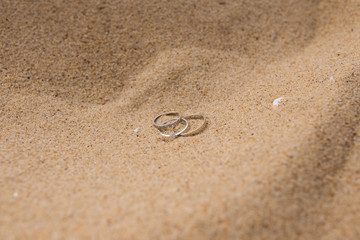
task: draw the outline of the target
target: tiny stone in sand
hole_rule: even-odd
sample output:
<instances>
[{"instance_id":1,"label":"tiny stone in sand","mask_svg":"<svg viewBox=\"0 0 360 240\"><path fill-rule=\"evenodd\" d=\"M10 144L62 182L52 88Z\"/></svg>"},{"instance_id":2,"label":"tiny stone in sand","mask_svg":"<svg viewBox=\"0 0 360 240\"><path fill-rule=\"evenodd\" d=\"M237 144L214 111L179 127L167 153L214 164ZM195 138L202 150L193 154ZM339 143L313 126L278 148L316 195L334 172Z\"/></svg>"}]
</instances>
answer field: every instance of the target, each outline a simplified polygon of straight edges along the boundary
<instances>
[{"instance_id":1,"label":"tiny stone in sand","mask_svg":"<svg viewBox=\"0 0 360 240\"><path fill-rule=\"evenodd\" d=\"M282 102L283 98L284 97L279 97L281 98L278 98L273 101L273 105L276 106L278 106L281 100Z\"/></svg>"}]
</instances>

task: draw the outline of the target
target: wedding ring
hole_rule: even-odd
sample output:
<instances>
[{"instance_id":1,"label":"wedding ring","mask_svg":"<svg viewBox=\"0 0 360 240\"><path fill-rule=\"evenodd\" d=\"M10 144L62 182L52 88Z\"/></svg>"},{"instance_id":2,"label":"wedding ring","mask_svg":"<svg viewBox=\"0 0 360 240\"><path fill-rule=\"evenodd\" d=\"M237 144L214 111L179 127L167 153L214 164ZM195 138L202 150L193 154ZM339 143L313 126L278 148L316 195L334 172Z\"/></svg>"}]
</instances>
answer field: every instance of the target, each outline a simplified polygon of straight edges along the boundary
<instances>
[{"instance_id":1,"label":"wedding ring","mask_svg":"<svg viewBox=\"0 0 360 240\"><path fill-rule=\"evenodd\" d=\"M166 127L164 127L158 128L158 130L162 136L168 137L175 138L180 135L187 129L188 125L189 125L187 120L183 118L180 118L180 121L184 121L186 125L185 126L183 129L178 132L174 133L174 132L171 134L166 134L161 131L161 130ZM175 121L178 119L176 118L172 118L174 119L170 119L162 123L162 125L164 125L169 124L167 123L171 121ZM173 124L171 125L169 126L171 126L175 125Z\"/></svg>"},{"instance_id":2,"label":"wedding ring","mask_svg":"<svg viewBox=\"0 0 360 240\"><path fill-rule=\"evenodd\" d=\"M180 113L175 111L169 111L171 112L166 112L155 117L153 123L153 124L158 130L162 136L168 137L175 138L178 136L191 136L195 135L199 133L205 129L207 123L206 119L203 115L199 114L193 114L182 117ZM186 132L185 132L189 125L188 121L186 121L190 119L202 119L202 124L197 128L193 130ZM181 131L175 132L174 131L174 127L182 121L185 122L185 127L180 130ZM158 123L159 119L164 116L170 116L174 115L178 117L170 119L164 121L160 123ZM164 128L172 127L172 133L168 134L164 132Z\"/></svg>"},{"instance_id":3,"label":"wedding ring","mask_svg":"<svg viewBox=\"0 0 360 240\"><path fill-rule=\"evenodd\" d=\"M198 128L191 131L185 133L181 133L180 135L185 137L187 136L191 136L199 133L204 130L204 129L206 126L206 119L203 115L197 114L194 114L190 115L183 117L184 120L189 119L202 119L203 121L202 125L198 127Z\"/></svg>"},{"instance_id":4,"label":"wedding ring","mask_svg":"<svg viewBox=\"0 0 360 240\"><path fill-rule=\"evenodd\" d=\"M154 118L153 125L159 130L163 128L168 127L175 125L181 121L181 114L179 112L171 111L159 115ZM163 116L173 116L171 115L179 116L176 118L174 118L166 121L160 124L157 123L158 120Z\"/></svg>"}]
</instances>

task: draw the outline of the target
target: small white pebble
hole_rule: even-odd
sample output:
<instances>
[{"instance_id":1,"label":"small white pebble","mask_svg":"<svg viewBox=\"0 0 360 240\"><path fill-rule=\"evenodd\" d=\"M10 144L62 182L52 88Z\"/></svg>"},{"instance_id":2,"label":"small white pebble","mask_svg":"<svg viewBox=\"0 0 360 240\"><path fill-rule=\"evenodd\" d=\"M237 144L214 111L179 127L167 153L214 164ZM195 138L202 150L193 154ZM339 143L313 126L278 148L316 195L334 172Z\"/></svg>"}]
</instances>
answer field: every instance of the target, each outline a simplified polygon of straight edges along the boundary
<instances>
[{"instance_id":1,"label":"small white pebble","mask_svg":"<svg viewBox=\"0 0 360 240\"><path fill-rule=\"evenodd\" d=\"M142 129L140 127L136 127L138 128L134 129L134 132L137 133Z\"/></svg>"},{"instance_id":2,"label":"small white pebble","mask_svg":"<svg viewBox=\"0 0 360 240\"><path fill-rule=\"evenodd\" d=\"M278 98L273 101L273 105L276 106L278 106L280 102L283 98L284 97L279 97L281 98Z\"/></svg>"},{"instance_id":3,"label":"small white pebble","mask_svg":"<svg viewBox=\"0 0 360 240\"><path fill-rule=\"evenodd\" d=\"M16 197L14 198L18 197L18 193L16 192L14 192L13 195L13 197Z\"/></svg>"},{"instance_id":4,"label":"small white pebble","mask_svg":"<svg viewBox=\"0 0 360 240\"><path fill-rule=\"evenodd\" d=\"M335 80L333 76L331 76L330 79L331 82L335 82Z\"/></svg>"}]
</instances>

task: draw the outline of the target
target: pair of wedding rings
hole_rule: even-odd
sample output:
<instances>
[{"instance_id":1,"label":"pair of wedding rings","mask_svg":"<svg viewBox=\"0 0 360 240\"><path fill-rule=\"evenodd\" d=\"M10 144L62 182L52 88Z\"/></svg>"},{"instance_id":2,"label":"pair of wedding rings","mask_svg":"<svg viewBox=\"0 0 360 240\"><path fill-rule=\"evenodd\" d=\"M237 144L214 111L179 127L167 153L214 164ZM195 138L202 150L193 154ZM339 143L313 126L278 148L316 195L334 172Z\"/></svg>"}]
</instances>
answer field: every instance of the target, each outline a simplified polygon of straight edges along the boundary
<instances>
[{"instance_id":1,"label":"pair of wedding rings","mask_svg":"<svg viewBox=\"0 0 360 240\"><path fill-rule=\"evenodd\" d=\"M184 116L182 116L179 112L171 111L172 112L167 112L159 115L154 118L153 124L155 128L157 128L161 135L167 137L175 138L178 136L191 136L197 134L203 130L205 128L206 124L206 120L204 116L199 114L195 114ZM189 125L188 121L186 121L190 119L200 119L202 120L202 124L198 128L191 131L185 132L188 129ZM181 123L181 121L185 123L184 127L180 130L176 132L173 131L171 134L164 133L164 129L170 128L171 127L174 129L175 126ZM174 118L166 120L161 123L158 123L160 119L165 116L177 116Z\"/></svg>"}]
</instances>

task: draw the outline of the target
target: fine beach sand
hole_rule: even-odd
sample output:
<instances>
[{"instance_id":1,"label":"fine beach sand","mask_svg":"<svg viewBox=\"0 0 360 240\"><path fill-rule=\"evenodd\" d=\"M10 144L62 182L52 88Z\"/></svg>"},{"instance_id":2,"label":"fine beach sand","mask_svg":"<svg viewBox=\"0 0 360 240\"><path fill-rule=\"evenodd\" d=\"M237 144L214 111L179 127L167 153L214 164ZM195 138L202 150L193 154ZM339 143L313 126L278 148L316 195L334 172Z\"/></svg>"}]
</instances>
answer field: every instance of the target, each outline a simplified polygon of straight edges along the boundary
<instances>
[{"instance_id":1,"label":"fine beach sand","mask_svg":"<svg viewBox=\"0 0 360 240\"><path fill-rule=\"evenodd\" d=\"M360 239L360 0L244 0L240 1L194 0L167 1L163 0L86 0L73 1L69 0L37 1L1 0L0 8L0 239L262 239L266 240L319 239ZM203 113L208 119L207 128L199 135L171 140L163 138L152 125L153 117L167 110L177 110L184 114ZM278 106L273 106L273 100L283 97ZM192 121L191 126L197 125L200 121Z\"/></svg>"}]
</instances>

